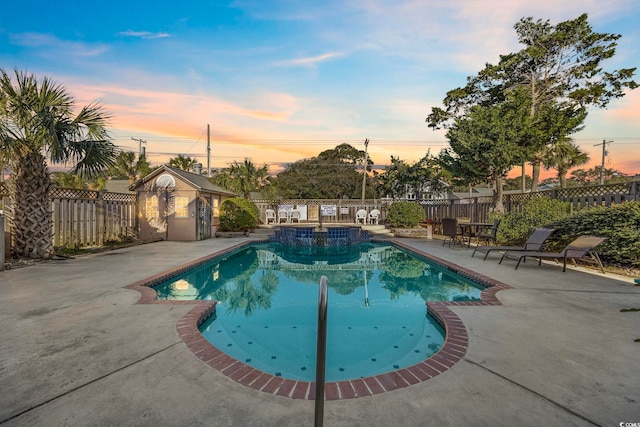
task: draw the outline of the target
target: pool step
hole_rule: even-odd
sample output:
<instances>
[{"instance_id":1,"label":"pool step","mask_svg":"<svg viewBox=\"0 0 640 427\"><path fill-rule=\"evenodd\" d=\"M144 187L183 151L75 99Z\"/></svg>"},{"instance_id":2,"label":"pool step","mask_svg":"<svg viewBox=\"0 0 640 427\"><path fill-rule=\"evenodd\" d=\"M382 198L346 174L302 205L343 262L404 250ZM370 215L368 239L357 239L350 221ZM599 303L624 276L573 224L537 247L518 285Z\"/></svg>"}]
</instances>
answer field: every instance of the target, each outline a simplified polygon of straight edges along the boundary
<instances>
[{"instance_id":1,"label":"pool step","mask_svg":"<svg viewBox=\"0 0 640 427\"><path fill-rule=\"evenodd\" d=\"M378 237L384 236L387 237L393 237L393 234L390 229L386 228L385 225L370 225L366 224L368 225L361 225L361 229L368 231L370 235Z\"/></svg>"}]
</instances>

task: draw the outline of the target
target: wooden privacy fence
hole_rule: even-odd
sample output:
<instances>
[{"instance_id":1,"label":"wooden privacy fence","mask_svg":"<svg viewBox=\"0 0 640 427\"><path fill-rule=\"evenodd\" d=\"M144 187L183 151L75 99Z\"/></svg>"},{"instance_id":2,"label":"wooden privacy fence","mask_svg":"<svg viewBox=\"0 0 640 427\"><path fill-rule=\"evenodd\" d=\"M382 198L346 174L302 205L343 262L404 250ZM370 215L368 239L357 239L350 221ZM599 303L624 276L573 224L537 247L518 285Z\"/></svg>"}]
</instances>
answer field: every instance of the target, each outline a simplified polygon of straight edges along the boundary
<instances>
[{"instance_id":1,"label":"wooden privacy fence","mask_svg":"<svg viewBox=\"0 0 640 427\"><path fill-rule=\"evenodd\" d=\"M554 189L535 192L506 194L502 197L506 212L520 209L523 203L534 198L547 197L569 202L576 208L598 206L606 206L632 200L640 200L640 180L631 182L594 186L574 187L562 189ZM307 218L301 222L317 223L321 212L328 212L336 214L322 216L324 223L353 223L355 219L355 212L359 209L370 211L375 208L381 211L380 223L384 223L393 200L387 199L368 199L363 201L359 199L285 199L277 201L267 200L253 200L260 212L261 219L265 219L265 209L272 209L277 210L279 206L286 206L293 207L304 206L307 211ZM451 217L469 217L472 221L486 222L493 207L493 196L481 196L458 199L444 199L422 200L416 201L425 208L426 216L439 222L442 218Z\"/></svg>"},{"instance_id":2,"label":"wooden privacy fence","mask_svg":"<svg viewBox=\"0 0 640 427\"><path fill-rule=\"evenodd\" d=\"M630 182L595 186L588 186L546 190L537 192L505 194L503 198L504 207L506 212L520 209L523 203L534 198L547 197L571 203L575 208L601 206L608 206L626 201L635 201L640 200L640 182L635 180ZM439 220L446 217L469 217L473 221L483 222L487 221L493 204L493 197L487 196L447 200L423 200L419 202L425 209L428 218Z\"/></svg>"},{"instance_id":3,"label":"wooden privacy fence","mask_svg":"<svg viewBox=\"0 0 640 427\"><path fill-rule=\"evenodd\" d=\"M53 227L53 243L55 247L82 247L103 245L106 241L137 237L136 206L136 199L135 194L114 193L89 190L60 188L53 188L50 192ZM2 207L6 207L9 202L3 183L0 183L0 196L2 200ZM5 229L10 235L11 231L8 227L8 221L5 221Z\"/></svg>"},{"instance_id":4,"label":"wooden privacy fence","mask_svg":"<svg viewBox=\"0 0 640 427\"><path fill-rule=\"evenodd\" d=\"M53 218L53 228L54 246L59 247L65 246L70 247L99 246L110 240L116 240L128 237L136 238L136 203L134 194L126 194L95 191L58 188L54 188L50 193Z\"/></svg>"},{"instance_id":5,"label":"wooden privacy fence","mask_svg":"<svg viewBox=\"0 0 640 427\"><path fill-rule=\"evenodd\" d=\"M102 245L107 241L137 236L136 198L134 194L113 193L88 190L54 188L51 192L51 208L53 215L53 230L54 246L81 247ZM598 186L574 187L563 189L555 189L529 193L505 194L503 200L505 211L519 210L524 202L536 197L547 197L569 202L575 207L600 206L607 206L627 201L640 200L640 181ZM253 200L259 209L261 218L264 219L266 209L277 210L278 206L305 207L307 218L300 222L318 223L321 217L324 223L354 223L356 210L364 209L370 212L373 208L381 210L380 223L384 223L387 217L389 207L394 201L383 199L363 200L357 199L288 199L279 201L267 200ZM473 221L486 222L493 204L493 197L482 196L462 199L440 200L424 200L418 201L425 209L427 217L438 221L446 217L469 217ZM4 207L8 202L2 183L0 183L0 194Z\"/></svg>"}]
</instances>

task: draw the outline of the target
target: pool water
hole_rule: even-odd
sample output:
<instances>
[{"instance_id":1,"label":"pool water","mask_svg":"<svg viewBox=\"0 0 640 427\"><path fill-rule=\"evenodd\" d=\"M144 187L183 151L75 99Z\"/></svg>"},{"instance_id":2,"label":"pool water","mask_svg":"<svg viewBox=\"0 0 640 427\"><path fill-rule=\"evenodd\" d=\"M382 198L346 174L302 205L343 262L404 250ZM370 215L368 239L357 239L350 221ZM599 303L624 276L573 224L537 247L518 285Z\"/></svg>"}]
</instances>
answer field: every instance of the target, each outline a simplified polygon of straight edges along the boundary
<instances>
[{"instance_id":1,"label":"pool water","mask_svg":"<svg viewBox=\"0 0 640 427\"><path fill-rule=\"evenodd\" d=\"M329 285L326 380L337 381L366 377L407 367L426 359L439 350L444 341L444 331L427 312L426 301L467 301L480 300L481 286L446 269L389 244L365 243L343 247L307 248L301 251L294 247L277 243L261 243L248 246L154 287L160 299L206 299L218 301L215 314L201 325L200 331L214 346L238 360L270 374L295 380L314 381L318 306L318 284L321 276L327 276Z\"/></svg>"}]
</instances>

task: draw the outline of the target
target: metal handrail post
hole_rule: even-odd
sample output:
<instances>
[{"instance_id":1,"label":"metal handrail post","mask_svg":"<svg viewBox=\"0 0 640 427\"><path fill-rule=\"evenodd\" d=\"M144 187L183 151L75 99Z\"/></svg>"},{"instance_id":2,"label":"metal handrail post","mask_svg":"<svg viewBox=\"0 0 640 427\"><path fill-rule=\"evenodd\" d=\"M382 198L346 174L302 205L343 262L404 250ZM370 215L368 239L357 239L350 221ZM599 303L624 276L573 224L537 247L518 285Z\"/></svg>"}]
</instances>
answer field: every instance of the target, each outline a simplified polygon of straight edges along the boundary
<instances>
[{"instance_id":1,"label":"metal handrail post","mask_svg":"<svg viewBox=\"0 0 640 427\"><path fill-rule=\"evenodd\" d=\"M323 427L323 421L325 381L326 355L327 318L328 292L327 278L323 275L320 280L319 287L318 316L317 349L316 371L315 394L315 427Z\"/></svg>"}]
</instances>

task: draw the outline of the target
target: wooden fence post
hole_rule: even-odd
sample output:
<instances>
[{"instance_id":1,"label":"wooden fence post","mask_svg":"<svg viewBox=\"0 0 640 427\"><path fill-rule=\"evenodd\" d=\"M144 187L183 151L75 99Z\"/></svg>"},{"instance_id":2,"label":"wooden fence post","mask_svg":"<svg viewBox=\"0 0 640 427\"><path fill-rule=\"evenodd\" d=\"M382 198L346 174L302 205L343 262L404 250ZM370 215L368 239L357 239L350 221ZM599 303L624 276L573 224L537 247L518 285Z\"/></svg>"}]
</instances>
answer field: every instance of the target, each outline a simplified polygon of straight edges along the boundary
<instances>
[{"instance_id":1,"label":"wooden fence post","mask_svg":"<svg viewBox=\"0 0 640 427\"><path fill-rule=\"evenodd\" d=\"M96 208L96 230L97 228L96 243L97 245L101 245L104 243L107 230L106 229L106 224L105 205L103 192L101 191L97 193Z\"/></svg>"},{"instance_id":2,"label":"wooden fence post","mask_svg":"<svg viewBox=\"0 0 640 427\"><path fill-rule=\"evenodd\" d=\"M4 215L0 213L0 271L4 270L5 258L5 244Z\"/></svg>"}]
</instances>

